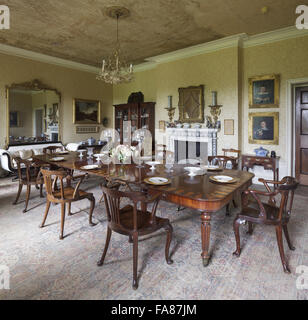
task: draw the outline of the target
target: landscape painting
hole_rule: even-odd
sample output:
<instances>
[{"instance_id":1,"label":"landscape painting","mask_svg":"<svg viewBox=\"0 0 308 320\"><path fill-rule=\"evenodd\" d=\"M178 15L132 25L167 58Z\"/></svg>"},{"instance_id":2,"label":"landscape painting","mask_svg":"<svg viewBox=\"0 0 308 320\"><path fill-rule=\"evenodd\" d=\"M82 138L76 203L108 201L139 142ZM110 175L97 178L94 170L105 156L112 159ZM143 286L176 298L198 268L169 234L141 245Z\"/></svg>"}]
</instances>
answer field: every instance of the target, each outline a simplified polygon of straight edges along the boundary
<instances>
[{"instance_id":1,"label":"landscape painting","mask_svg":"<svg viewBox=\"0 0 308 320\"><path fill-rule=\"evenodd\" d=\"M73 123L76 124L99 124L100 122L100 101L92 100L78 99L74 99L73 102Z\"/></svg>"}]
</instances>

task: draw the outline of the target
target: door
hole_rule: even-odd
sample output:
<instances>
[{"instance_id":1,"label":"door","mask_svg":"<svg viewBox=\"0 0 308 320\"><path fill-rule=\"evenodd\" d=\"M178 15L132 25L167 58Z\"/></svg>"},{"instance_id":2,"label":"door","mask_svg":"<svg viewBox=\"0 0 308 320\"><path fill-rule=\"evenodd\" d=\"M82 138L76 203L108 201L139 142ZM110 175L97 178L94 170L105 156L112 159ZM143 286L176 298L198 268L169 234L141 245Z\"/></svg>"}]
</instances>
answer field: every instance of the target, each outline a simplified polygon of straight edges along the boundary
<instances>
[{"instance_id":1,"label":"door","mask_svg":"<svg viewBox=\"0 0 308 320\"><path fill-rule=\"evenodd\" d=\"M306 87L300 87L296 88L296 107L295 132L296 136L295 140L296 150L296 155L295 168L296 178L299 180L300 184L308 185L308 86Z\"/></svg>"},{"instance_id":2,"label":"door","mask_svg":"<svg viewBox=\"0 0 308 320\"><path fill-rule=\"evenodd\" d=\"M37 109L35 112L35 123L36 133L36 137L41 137L43 132L43 110L41 109Z\"/></svg>"}]
</instances>

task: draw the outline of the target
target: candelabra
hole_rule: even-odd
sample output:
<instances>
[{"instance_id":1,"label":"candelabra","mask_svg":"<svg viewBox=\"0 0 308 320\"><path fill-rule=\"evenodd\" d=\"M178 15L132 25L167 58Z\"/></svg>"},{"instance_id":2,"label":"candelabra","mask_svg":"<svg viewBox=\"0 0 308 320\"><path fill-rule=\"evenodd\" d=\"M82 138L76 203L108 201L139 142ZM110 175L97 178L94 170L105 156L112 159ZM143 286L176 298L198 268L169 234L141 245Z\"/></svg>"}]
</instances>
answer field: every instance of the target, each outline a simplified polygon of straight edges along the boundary
<instances>
[{"instance_id":1,"label":"candelabra","mask_svg":"<svg viewBox=\"0 0 308 320\"><path fill-rule=\"evenodd\" d=\"M210 109L211 109L210 112L212 116L206 116L207 122L207 127L210 128L215 128L220 129L221 125L220 121L218 119L221 113L221 109L222 105L218 105L217 102L217 92L213 91L212 94L212 105L209 105Z\"/></svg>"}]
</instances>

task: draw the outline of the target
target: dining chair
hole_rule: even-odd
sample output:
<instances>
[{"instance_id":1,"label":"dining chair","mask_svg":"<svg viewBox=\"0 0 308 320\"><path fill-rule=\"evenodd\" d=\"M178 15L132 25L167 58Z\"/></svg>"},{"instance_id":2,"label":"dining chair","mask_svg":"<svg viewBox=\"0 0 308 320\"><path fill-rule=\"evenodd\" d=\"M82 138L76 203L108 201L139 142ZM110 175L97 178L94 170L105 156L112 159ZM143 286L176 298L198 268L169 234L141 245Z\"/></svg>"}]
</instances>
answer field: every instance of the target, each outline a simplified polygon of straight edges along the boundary
<instances>
[{"instance_id":1,"label":"dining chair","mask_svg":"<svg viewBox=\"0 0 308 320\"><path fill-rule=\"evenodd\" d=\"M237 169L238 167L237 162L236 164L236 159L234 158L221 155L216 155L218 156L208 156L208 162L211 163L212 163L213 161L214 165L218 165L224 169ZM232 202L229 202L226 207L226 215L229 216L230 216L230 203ZM235 201L234 196L232 200L232 201L234 208L237 208L238 207Z\"/></svg>"},{"instance_id":2,"label":"dining chair","mask_svg":"<svg viewBox=\"0 0 308 320\"><path fill-rule=\"evenodd\" d=\"M291 242L288 231L287 225L290 220L294 196L294 193L299 183L292 177L287 176L280 181L274 181L262 179L259 179L265 186L268 192L264 192L255 190L248 189L242 193L242 210L236 217L233 223L236 242L236 250L233 255L240 256L241 251L240 242L239 228L241 224L248 222L248 234L252 234L253 230L253 224L271 225L276 227L276 235L279 251L284 272L290 273L290 270L286 261L283 246L282 230L283 230L290 250L295 250ZM277 185L277 189L275 191L271 191L268 183ZM267 203L262 202L259 196L264 196L269 198ZM276 205L277 201L275 198L278 194L281 196L279 205ZM253 203L249 202L249 196L252 197L256 201Z\"/></svg>"},{"instance_id":3,"label":"dining chair","mask_svg":"<svg viewBox=\"0 0 308 320\"><path fill-rule=\"evenodd\" d=\"M208 156L208 162L210 163L214 162L225 169L237 169L237 165L236 160L235 158L222 155L217 155L215 156Z\"/></svg>"},{"instance_id":4,"label":"dining chair","mask_svg":"<svg viewBox=\"0 0 308 320\"><path fill-rule=\"evenodd\" d=\"M60 148L61 152L63 148L60 146L49 146L44 148L43 149L43 153L46 154L55 154Z\"/></svg>"},{"instance_id":5,"label":"dining chair","mask_svg":"<svg viewBox=\"0 0 308 320\"><path fill-rule=\"evenodd\" d=\"M168 264L172 264L173 262L169 256L169 251L173 229L168 219L157 217L156 212L159 201L161 197L161 193L157 192L149 194L144 192L134 191L129 187L130 191L119 191L104 187L102 187L104 192L104 197L108 220L107 235L105 246L102 256L98 263L98 266L102 266L107 252L111 236L113 231L129 237L133 243L133 290L138 288L137 272L138 252L138 237L150 234L162 228L164 228L167 232L167 237L165 249L165 258ZM121 208L120 205L121 198L129 199L132 203L132 205L127 205ZM153 203L152 211L150 212L145 209L149 203ZM140 203L140 210L138 206Z\"/></svg>"},{"instance_id":6,"label":"dining chair","mask_svg":"<svg viewBox=\"0 0 308 320\"><path fill-rule=\"evenodd\" d=\"M40 189L40 197L43 198L43 189L42 191L43 184L43 180L40 174L40 167L36 163L29 160L22 159L19 157L14 157L15 162L16 160L17 165L18 179L19 183L17 195L13 205L17 204L24 184L27 188L25 206L23 213L27 212L28 205L30 197L31 190L31 186L34 185L38 189Z\"/></svg>"},{"instance_id":7,"label":"dining chair","mask_svg":"<svg viewBox=\"0 0 308 320\"><path fill-rule=\"evenodd\" d=\"M223 148L222 150L224 154L224 156L228 156L234 159L235 159L235 164L234 169L238 169L240 156L241 154L241 150L239 150L231 148L227 149L228 148ZM231 154L233 155L230 155Z\"/></svg>"},{"instance_id":8,"label":"dining chair","mask_svg":"<svg viewBox=\"0 0 308 320\"><path fill-rule=\"evenodd\" d=\"M70 186L73 179L73 177L68 174L67 171L61 170L51 170L41 169L40 171L43 176L46 190L47 194L47 201L46 208L44 216L42 223L39 227L43 228L45 224L47 218L51 203L61 203L61 221L60 240L64 239L64 234L65 212L66 204L68 207L68 215L72 215L71 212L71 206L72 202L74 202L85 199L88 199L91 203L89 215L89 223L91 227L95 225L92 221L92 217L95 204L95 199L92 193L85 192L79 188L85 177L84 175L74 177L74 181L77 179L79 180L75 187ZM59 179L60 188L55 188ZM65 187L64 182L67 182Z\"/></svg>"}]
</instances>

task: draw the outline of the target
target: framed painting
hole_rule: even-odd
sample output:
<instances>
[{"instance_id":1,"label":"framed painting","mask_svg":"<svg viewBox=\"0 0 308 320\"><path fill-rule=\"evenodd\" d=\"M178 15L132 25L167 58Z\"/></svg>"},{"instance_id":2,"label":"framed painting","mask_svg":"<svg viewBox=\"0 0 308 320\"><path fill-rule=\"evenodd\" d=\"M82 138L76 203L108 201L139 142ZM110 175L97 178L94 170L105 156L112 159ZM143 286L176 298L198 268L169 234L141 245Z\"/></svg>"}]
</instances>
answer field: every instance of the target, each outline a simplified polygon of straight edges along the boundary
<instances>
[{"instance_id":1,"label":"framed painting","mask_svg":"<svg viewBox=\"0 0 308 320\"><path fill-rule=\"evenodd\" d=\"M224 135L234 135L234 120L232 119L225 119L224 122Z\"/></svg>"},{"instance_id":2,"label":"framed painting","mask_svg":"<svg viewBox=\"0 0 308 320\"><path fill-rule=\"evenodd\" d=\"M73 99L73 123L76 124L99 124L101 115L100 114L101 110L100 105L100 101L94 100L77 99Z\"/></svg>"},{"instance_id":3,"label":"framed painting","mask_svg":"<svg viewBox=\"0 0 308 320\"><path fill-rule=\"evenodd\" d=\"M266 75L249 78L249 108L268 108L279 107L280 82L280 76L276 74L271 75Z\"/></svg>"},{"instance_id":4,"label":"framed painting","mask_svg":"<svg viewBox=\"0 0 308 320\"><path fill-rule=\"evenodd\" d=\"M17 111L10 111L9 114L9 123L10 127L19 127L20 123L20 121L19 112Z\"/></svg>"},{"instance_id":5,"label":"framed painting","mask_svg":"<svg viewBox=\"0 0 308 320\"><path fill-rule=\"evenodd\" d=\"M279 112L268 112L264 113L249 113L249 144L261 144L274 145L278 145L279 141Z\"/></svg>"},{"instance_id":6,"label":"framed painting","mask_svg":"<svg viewBox=\"0 0 308 320\"><path fill-rule=\"evenodd\" d=\"M165 132L166 122L164 120L160 120L159 123L159 131L161 132Z\"/></svg>"},{"instance_id":7,"label":"framed painting","mask_svg":"<svg viewBox=\"0 0 308 320\"><path fill-rule=\"evenodd\" d=\"M204 84L199 86L192 86L185 88L178 88L179 94L179 121L183 123L190 123L195 122L204 123Z\"/></svg>"}]
</instances>

